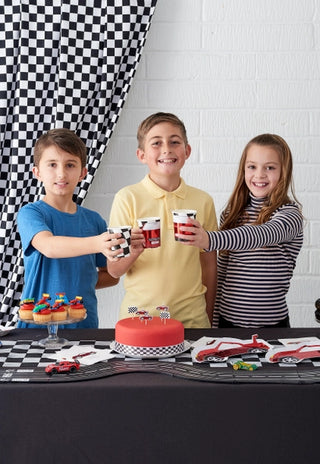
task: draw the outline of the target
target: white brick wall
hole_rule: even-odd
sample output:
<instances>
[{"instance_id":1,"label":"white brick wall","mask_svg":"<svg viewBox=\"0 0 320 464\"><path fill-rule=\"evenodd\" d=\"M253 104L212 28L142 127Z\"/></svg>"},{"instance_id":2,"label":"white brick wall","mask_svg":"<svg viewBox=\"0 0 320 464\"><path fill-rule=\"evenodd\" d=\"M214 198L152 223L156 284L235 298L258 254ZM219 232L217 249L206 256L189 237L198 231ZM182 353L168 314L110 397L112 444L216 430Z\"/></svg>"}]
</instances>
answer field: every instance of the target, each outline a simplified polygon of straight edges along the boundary
<instances>
[{"instance_id":1,"label":"white brick wall","mask_svg":"<svg viewBox=\"0 0 320 464\"><path fill-rule=\"evenodd\" d=\"M320 65L320 0L159 0L142 58L128 99L86 202L86 206L98 211L108 220L113 194L123 186L139 181L146 172L145 167L139 164L135 156L137 127L141 120L155 111L172 111L185 121L193 151L182 173L188 183L208 191L214 198L218 215L232 190L236 170L242 149L248 140L262 132L277 133L285 138L293 151L296 193L303 205L306 222L304 247L299 257L288 299L293 326L319 326L314 319L314 302L320 295L319 283L320 265ZM100 320L101 327L114 327L123 291L121 282L117 287L98 291Z\"/></svg>"}]
</instances>

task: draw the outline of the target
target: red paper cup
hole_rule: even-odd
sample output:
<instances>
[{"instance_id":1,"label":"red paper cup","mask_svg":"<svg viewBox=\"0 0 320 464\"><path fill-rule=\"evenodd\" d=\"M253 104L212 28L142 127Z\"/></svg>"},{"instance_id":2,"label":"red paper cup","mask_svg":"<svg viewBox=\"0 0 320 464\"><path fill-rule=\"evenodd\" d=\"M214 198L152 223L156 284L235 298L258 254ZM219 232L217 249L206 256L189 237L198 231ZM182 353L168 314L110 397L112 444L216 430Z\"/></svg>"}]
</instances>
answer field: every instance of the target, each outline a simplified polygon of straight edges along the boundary
<instances>
[{"instance_id":1,"label":"red paper cup","mask_svg":"<svg viewBox=\"0 0 320 464\"><path fill-rule=\"evenodd\" d=\"M193 233L191 232L183 231L182 232L181 227L192 227L192 225L188 222L188 218L195 219L196 219L197 210L191 210L185 209L183 210L174 210L172 211L173 217L173 221L175 240L178 241L188 241L187 237L186 239L177 238L177 234L189 235L193 235Z\"/></svg>"},{"instance_id":2,"label":"red paper cup","mask_svg":"<svg viewBox=\"0 0 320 464\"><path fill-rule=\"evenodd\" d=\"M141 229L145 239L145 248L155 248L160 247L161 243L160 234L160 217L147 217L145 218L141 218L137 219L138 224L140 229Z\"/></svg>"}]
</instances>

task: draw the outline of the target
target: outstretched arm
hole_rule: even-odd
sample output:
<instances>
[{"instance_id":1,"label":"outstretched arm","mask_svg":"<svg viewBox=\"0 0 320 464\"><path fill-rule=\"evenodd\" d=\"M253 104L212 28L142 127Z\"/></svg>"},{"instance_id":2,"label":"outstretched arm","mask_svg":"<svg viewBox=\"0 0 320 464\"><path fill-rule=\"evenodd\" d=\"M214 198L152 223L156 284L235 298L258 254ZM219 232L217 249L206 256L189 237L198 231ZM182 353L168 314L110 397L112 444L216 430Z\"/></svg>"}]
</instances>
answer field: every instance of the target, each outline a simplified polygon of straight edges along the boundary
<instances>
[{"instance_id":1,"label":"outstretched arm","mask_svg":"<svg viewBox=\"0 0 320 464\"><path fill-rule=\"evenodd\" d=\"M97 253L103 253L108 258L113 258L114 253L111 249L112 246L122 243L123 241L120 234L110 234L106 232L96 236L86 237L79 237L57 236L48 231L41 231L34 236L31 242L32 246L45 256L49 258L67 258L90 254ZM111 239L116 239L116 241L111 241Z\"/></svg>"},{"instance_id":2,"label":"outstretched arm","mask_svg":"<svg viewBox=\"0 0 320 464\"><path fill-rule=\"evenodd\" d=\"M303 220L302 215L298 208L291 206L280 208L268 222L258 225L252 224L248 224L232 229L215 232L207 232L203 229L198 221L192 220L188 220L194 225L184 229L194 234L187 237L189 242L181 242L184 244L198 247L208 251L217 250L249 250L291 241L301 233L303 229Z\"/></svg>"}]
</instances>

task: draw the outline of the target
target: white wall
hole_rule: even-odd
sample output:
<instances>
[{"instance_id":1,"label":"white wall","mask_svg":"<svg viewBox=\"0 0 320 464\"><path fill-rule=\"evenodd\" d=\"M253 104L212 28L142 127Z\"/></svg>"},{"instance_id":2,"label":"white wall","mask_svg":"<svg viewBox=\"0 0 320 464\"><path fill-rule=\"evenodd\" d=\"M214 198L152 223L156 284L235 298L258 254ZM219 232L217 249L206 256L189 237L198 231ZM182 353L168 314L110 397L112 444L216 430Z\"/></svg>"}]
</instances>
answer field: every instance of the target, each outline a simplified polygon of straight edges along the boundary
<instances>
[{"instance_id":1,"label":"white wall","mask_svg":"<svg viewBox=\"0 0 320 464\"><path fill-rule=\"evenodd\" d=\"M320 88L320 0L159 0L141 61L135 79L119 121L85 204L108 219L113 196L121 187L139 181L147 171L136 159L136 129L143 118L156 111L168 111L176 113L185 122L193 152L182 173L187 182L209 192L214 199L218 215L232 190L239 158L246 142L256 135L266 132L277 133L286 139L293 151L296 194L303 204L306 221L304 245L298 261L288 297L292 326L319 326L314 317L314 302L320 295L319 283L320 265ZM100 327L114 327L123 291L122 282L115 288L98 290Z\"/></svg>"}]
</instances>

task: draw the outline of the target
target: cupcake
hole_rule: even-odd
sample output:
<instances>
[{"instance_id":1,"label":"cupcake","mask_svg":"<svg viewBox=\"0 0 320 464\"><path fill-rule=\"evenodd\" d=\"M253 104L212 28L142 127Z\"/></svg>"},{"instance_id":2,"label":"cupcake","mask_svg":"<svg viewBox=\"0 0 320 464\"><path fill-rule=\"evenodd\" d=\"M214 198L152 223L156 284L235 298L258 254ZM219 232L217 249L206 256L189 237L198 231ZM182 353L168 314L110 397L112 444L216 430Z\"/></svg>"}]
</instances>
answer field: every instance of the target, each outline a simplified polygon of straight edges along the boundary
<instances>
[{"instance_id":1,"label":"cupcake","mask_svg":"<svg viewBox=\"0 0 320 464\"><path fill-rule=\"evenodd\" d=\"M86 310L82 302L82 297L77 295L75 299L70 301L69 314L70 318L75 319L82 319L84 318L86 314Z\"/></svg>"},{"instance_id":2,"label":"cupcake","mask_svg":"<svg viewBox=\"0 0 320 464\"><path fill-rule=\"evenodd\" d=\"M24 320L33 320L33 310L35 306L34 302L34 298L27 298L29 299L25 299L20 302L19 317Z\"/></svg>"},{"instance_id":3,"label":"cupcake","mask_svg":"<svg viewBox=\"0 0 320 464\"><path fill-rule=\"evenodd\" d=\"M54 304L51 309L51 314L53 322L54 321L62 321L67 319L68 315L68 309L69 305L66 304L65 300L61 298L57 298Z\"/></svg>"},{"instance_id":4,"label":"cupcake","mask_svg":"<svg viewBox=\"0 0 320 464\"><path fill-rule=\"evenodd\" d=\"M41 305L36 305L33 310L33 320L36 322L46 323L51 321L51 310L49 306L45 304L39 304Z\"/></svg>"}]
</instances>

